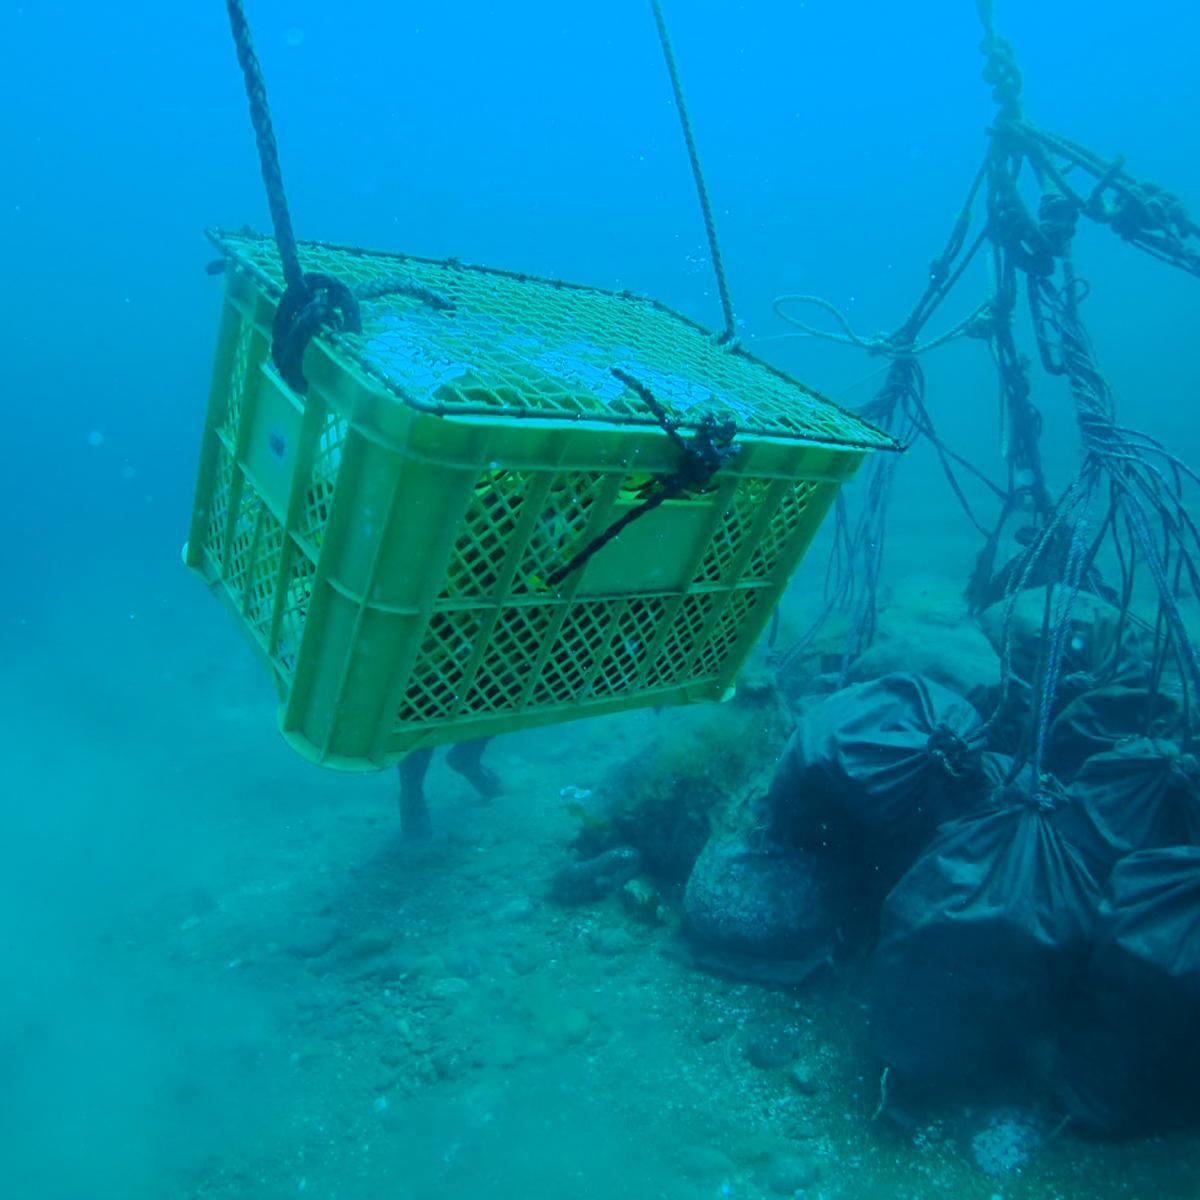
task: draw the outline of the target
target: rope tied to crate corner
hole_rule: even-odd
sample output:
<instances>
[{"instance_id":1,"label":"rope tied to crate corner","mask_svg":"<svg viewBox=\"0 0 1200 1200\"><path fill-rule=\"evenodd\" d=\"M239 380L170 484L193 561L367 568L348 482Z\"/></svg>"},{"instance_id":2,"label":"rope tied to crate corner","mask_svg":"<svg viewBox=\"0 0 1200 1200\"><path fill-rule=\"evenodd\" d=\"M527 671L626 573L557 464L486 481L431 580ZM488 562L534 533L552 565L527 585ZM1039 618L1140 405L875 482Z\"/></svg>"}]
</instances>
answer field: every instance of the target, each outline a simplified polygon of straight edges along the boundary
<instances>
[{"instance_id":1,"label":"rope tied to crate corner","mask_svg":"<svg viewBox=\"0 0 1200 1200\"><path fill-rule=\"evenodd\" d=\"M553 588L584 565L596 553L615 538L628 526L670 499L707 488L718 471L741 452L742 447L734 443L737 428L732 420L705 413L691 439L685 439L663 405L644 384L619 368L613 367L610 372L621 382L637 394L679 452L679 462L676 471L654 477L655 490L637 505L617 519L547 578L546 585Z\"/></svg>"},{"instance_id":2,"label":"rope tied to crate corner","mask_svg":"<svg viewBox=\"0 0 1200 1200\"><path fill-rule=\"evenodd\" d=\"M231 31L243 77L277 249L285 284L273 324L272 359L284 380L295 390L302 393L308 389L301 362L308 344L320 329L361 333L361 313L357 298L346 284L325 273L303 271L291 220L263 74L254 47L242 0L226 0Z\"/></svg>"},{"instance_id":3,"label":"rope tied to crate corner","mask_svg":"<svg viewBox=\"0 0 1200 1200\"><path fill-rule=\"evenodd\" d=\"M309 272L303 274L300 285L287 287L277 306L272 331L272 359L284 380L296 391L302 393L307 390L307 380L303 370L303 355L314 336L322 330L362 332L360 301L345 283L326 273Z\"/></svg>"}]
</instances>

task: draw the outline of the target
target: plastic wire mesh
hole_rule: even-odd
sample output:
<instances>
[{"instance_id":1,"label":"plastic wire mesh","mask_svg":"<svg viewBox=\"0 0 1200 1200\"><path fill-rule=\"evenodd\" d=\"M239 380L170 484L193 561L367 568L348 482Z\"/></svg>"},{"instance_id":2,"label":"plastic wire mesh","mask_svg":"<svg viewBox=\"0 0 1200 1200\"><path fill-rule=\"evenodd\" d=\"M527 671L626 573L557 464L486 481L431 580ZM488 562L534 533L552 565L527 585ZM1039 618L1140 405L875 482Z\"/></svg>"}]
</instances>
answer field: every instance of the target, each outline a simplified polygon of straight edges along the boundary
<instances>
[{"instance_id":1,"label":"plastic wire mesh","mask_svg":"<svg viewBox=\"0 0 1200 1200\"><path fill-rule=\"evenodd\" d=\"M272 368L267 327L280 284L273 246L261 238L221 235L216 241L234 260L188 558L222 591L277 675L284 731L315 760L357 765L394 759L413 746L649 704L716 698L724 694L842 479L853 473L863 449L893 446L886 437L754 359L715 345L706 331L650 301L454 264L311 246L303 248L306 269L328 271L357 286L398 279L443 294L455 307L444 313L402 292L366 303L362 338L338 337L332 372L305 397L295 395ZM644 381L682 425L707 413L729 412L746 444L765 434L773 439L768 466L720 473L708 488L670 500L620 538L588 565L579 590L549 587L547 579L600 531L656 493L657 479L622 451L653 419L608 369L617 365ZM421 430L414 444L373 435L392 398L408 406L404 428ZM536 426L509 420L532 415L560 419ZM367 374L371 401L360 405L361 376Z\"/></svg>"},{"instance_id":2,"label":"plastic wire mesh","mask_svg":"<svg viewBox=\"0 0 1200 1200\"><path fill-rule=\"evenodd\" d=\"M445 413L559 417L622 423L653 423L640 401L610 372L616 366L641 381L683 427L695 426L705 412L732 419L745 433L864 448L895 448L893 439L750 355L716 345L708 332L656 302L638 297L455 263L306 243L300 248L305 270L330 273L354 288L375 287L390 281L430 291L452 305L444 311L414 296L397 292L363 302L363 334L335 336L338 346L410 404ZM282 274L273 241L264 237L211 232L210 237L225 254L249 272L275 297L282 291Z\"/></svg>"}]
</instances>

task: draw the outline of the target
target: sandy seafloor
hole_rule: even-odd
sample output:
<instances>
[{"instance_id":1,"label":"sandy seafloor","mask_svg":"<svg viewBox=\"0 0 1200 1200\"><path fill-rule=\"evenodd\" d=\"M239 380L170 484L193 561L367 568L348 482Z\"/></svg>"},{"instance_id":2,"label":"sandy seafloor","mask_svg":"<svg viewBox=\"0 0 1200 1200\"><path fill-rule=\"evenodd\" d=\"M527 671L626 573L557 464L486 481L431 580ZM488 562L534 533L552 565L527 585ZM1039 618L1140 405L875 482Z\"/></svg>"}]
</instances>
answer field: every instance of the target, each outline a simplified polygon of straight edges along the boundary
<instances>
[{"instance_id":1,"label":"sandy seafloor","mask_svg":"<svg viewBox=\"0 0 1200 1200\"><path fill-rule=\"evenodd\" d=\"M437 758L428 783L438 835L424 850L398 842L395 773L348 776L307 766L276 736L271 685L223 607L173 559L93 565L28 613L5 647L6 823L2 882L5 938L0 1065L1 1194L8 1197L137 1200L316 1197L346 1200L571 1197L671 1200L792 1194L815 1198L1194 1199L1200 1186L1200 1137L1182 1135L1121 1144L1085 1143L1063 1129L1015 1171L993 1176L980 1168L970 1140L990 1115L908 1129L873 1119L879 1078L868 1049L864 983L853 969L795 990L775 989L703 975L672 956L673 928L635 920L616 899L569 909L545 901L546 878L567 859L576 824L562 789L602 789L620 765L651 743L665 744L712 711L647 712L506 737L488 752L506 788L486 805ZM955 609L960 577L905 574L889 592L885 633ZM798 1034L801 1087L789 1069L761 1069L745 1057L747 1040L782 1030ZM790 608L802 607L819 567L794 583Z\"/></svg>"}]
</instances>

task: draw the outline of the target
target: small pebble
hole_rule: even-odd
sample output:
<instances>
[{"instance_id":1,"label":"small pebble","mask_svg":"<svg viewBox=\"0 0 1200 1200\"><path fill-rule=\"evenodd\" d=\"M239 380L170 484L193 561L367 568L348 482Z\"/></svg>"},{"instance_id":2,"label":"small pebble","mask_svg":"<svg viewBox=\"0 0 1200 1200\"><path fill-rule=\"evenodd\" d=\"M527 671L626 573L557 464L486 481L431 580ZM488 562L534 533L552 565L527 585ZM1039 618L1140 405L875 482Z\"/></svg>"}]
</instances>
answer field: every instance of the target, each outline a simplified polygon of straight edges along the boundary
<instances>
[{"instance_id":1,"label":"small pebble","mask_svg":"<svg viewBox=\"0 0 1200 1200\"><path fill-rule=\"evenodd\" d=\"M591 928L586 932L585 939L590 949L595 953L605 957L616 957L631 950L635 944L632 936L625 929Z\"/></svg>"},{"instance_id":2,"label":"small pebble","mask_svg":"<svg viewBox=\"0 0 1200 1200\"><path fill-rule=\"evenodd\" d=\"M413 955L401 950L394 950L368 960L358 969L350 974L355 981L374 981L384 983L396 983L417 972L417 960Z\"/></svg>"},{"instance_id":3,"label":"small pebble","mask_svg":"<svg viewBox=\"0 0 1200 1200\"><path fill-rule=\"evenodd\" d=\"M347 961L361 960L383 954L391 947L395 939L392 931L385 928L376 928L363 931L357 934L347 943L342 952L342 957Z\"/></svg>"},{"instance_id":4,"label":"small pebble","mask_svg":"<svg viewBox=\"0 0 1200 1200\"><path fill-rule=\"evenodd\" d=\"M809 1096L816 1094L818 1087L815 1074L811 1067L804 1063L797 1063L791 1067L788 1073L788 1078L793 1088L802 1095Z\"/></svg>"},{"instance_id":5,"label":"small pebble","mask_svg":"<svg viewBox=\"0 0 1200 1200\"><path fill-rule=\"evenodd\" d=\"M363 1019L372 1024L376 1023L384 1019L387 1014L383 1006L377 1001L368 1001L360 1005L359 1011Z\"/></svg>"},{"instance_id":6,"label":"small pebble","mask_svg":"<svg viewBox=\"0 0 1200 1200\"><path fill-rule=\"evenodd\" d=\"M769 1190L780 1195L792 1195L814 1184L819 1179L819 1169L813 1161L799 1156L784 1155L776 1158L765 1169L762 1176L762 1183Z\"/></svg>"},{"instance_id":7,"label":"small pebble","mask_svg":"<svg viewBox=\"0 0 1200 1200\"><path fill-rule=\"evenodd\" d=\"M528 976L543 964L544 956L533 944L519 944L510 949L508 955L509 964L514 973L520 976Z\"/></svg>"},{"instance_id":8,"label":"small pebble","mask_svg":"<svg viewBox=\"0 0 1200 1200\"><path fill-rule=\"evenodd\" d=\"M447 972L452 976L456 976L462 979L476 978L481 974L483 966L480 955L472 949L465 949L447 954L445 961Z\"/></svg>"},{"instance_id":9,"label":"small pebble","mask_svg":"<svg viewBox=\"0 0 1200 1200\"><path fill-rule=\"evenodd\" d=\"M718 1149L703 1145L692 1145L683 1148L678 1157L677 1164L680 1173L688 1178L720 1177L730 1173L735 1169L735 1165L729 1157Z\"/></svg>"},{"instance_id":10,"label":"small pebble","mask_svg":"<svg viewBox=\"0 0 1200 1200\"><path fill-rule=\"evenodd\" d=\"M793 1141L811 1140L817 1137L820 1131L816 1125L809 1121L797 1120L787 1125L783 1130L784 1136Z\"/></svg>"},{"instance_id":11,"label":"small pebble","mask_svg":"<svg viewBox=\"0 0 1200 1200\"><path fill-rule=\"evenodd\" d=\"M459 1053L453 1050L442 1050L434 1053L431 1057L432 1066L439 1080L451 1080L461 1077L467 1069L467 1064Z\"/></svg>"},{"instance_id":12,"label":"small pebble","mask_svg":"<svg viewBox=\"0 0 1200 1200\"><path fill-rule=\"evenodd\" d=\"M449 976L441 979L433 980L428 987L429 994L438 998L452 998L463 995L470 990L470 986L466 980L456 976Z\"/></svg>"},{"instance_id":13,"label":"small pebble","mask_svg":"<svg viewBox=\"0 0 1200 1200\"><path fill-rule=\"evenodd\" d=\"M514 922L526 919L534 912L533 902L528 897L522 897L509 902L493 912L493 918L498 922Z\"/></svg>"},{"instance_id":14,"label":"small pebble","mask_svg":"<svg viewBox=\"0 0 1200 1200\"><path fill-rule=\"evenodd\" d=\"M315 1032L329 1041L340 1043L344 1042L354 1034L354 1022L348 1013L337 1013L324 1018L315 1024Z\"/></svg>"},{"instance_id":15,"label":"small pebble","mask_svg":"<svg viewBox=\"0 0 1200 1200\"><path fill-rule=\"evenodd\" d=\"M637 874L641 867L641 856L637 848L620 846L588 859L569 862L558 869L551 878L549 886L550 898L560 904L571 905L595 902L617 890Z\"/></svg>"},{"instance_id":16,"label":"small pebble","mask_svg":"<svg viewBox=\"0 0 1200 1200\"><path fill-rule=\"evenodd\" d=\"M586 1036L591 1027L591 1018L586 1012L580 1009L569 1009L565 1015L563 1026L564 1033L569 1041L580 1041Z\"/></svg>"},{"instance_id":17,"label":"small pebble","mask_svg":"<svg viewBox=\"0 0 1200 1200\"><path fill-rule=\"evenodd\" d=\"M590 1029L591 1023L589 1015L583 1009L556 1001L539 1007L534 1014L534 1031L553 1044L575 1044L584 1040Z\"/></svg>"},{"instance_id":18,"label":"small pebble","mask_svg":"<svg viewBox=\"0 0 1200 1200\"><path fill-rule=\"evenodd\" d=\"M800 1052L800 1037L797 1031L783 1026L767 1026L753 1031L748 1038L743 1049L744 1056L752 1065L765 1070L781 1068L793 1062Z\"/></svg>"},{"instance_id":19,"label":"small pebble","mask_svg":"<svg viewBox=\"0 0 1200 1200\"><path fill-rule=\"evenodd\" d=\"M661 924L663 916L663 907L659 893L648 881L635 877L624 884L618 894L625 909L635 918L649 924Z\"/></svg>"}]
</instances>

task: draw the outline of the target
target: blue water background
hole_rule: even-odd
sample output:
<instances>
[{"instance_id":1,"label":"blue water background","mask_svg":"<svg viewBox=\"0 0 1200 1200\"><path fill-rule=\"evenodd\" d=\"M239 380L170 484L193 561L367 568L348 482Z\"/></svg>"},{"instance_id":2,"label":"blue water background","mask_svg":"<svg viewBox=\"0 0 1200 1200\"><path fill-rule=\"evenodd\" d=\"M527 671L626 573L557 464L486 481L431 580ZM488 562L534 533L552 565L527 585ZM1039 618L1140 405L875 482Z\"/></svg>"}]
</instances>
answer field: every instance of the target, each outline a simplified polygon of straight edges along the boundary
<instances>
[{"instance_id":1,"label":"blue water background","mask_svg":"<svg viewBox=\"0 0 1200 1200\"><path fill-rule=\"evenodd\" d=\"M5 442L0 605L0 704L8 735L0 769L0 1022L15 1047L56 1013L50 1053L9 1071L21 1089L0 1102L0 1144L22 1140L47 1158L68 1133L87 1153L122 1145L89 1194L82 1172L60 1195L117 1195L152 1153L122 1141L130 1128L152 1130L158 1061L174 1052L170 1002L156 1034L128 1014L153 983L95 974L96 937L113 937L111 913L204 875L232 849L203 833L218 818L223 839L244 810L288 822L294 796L282 747L230 756L220 715L190 698L212 696L211 672L256 670L224 611L178 561L187 528L220 297L203 228L269 225L245 103L222 3L52 4L0 4L0 407ZM650 294L715 327L721 318L679 126L647 4L413 4L247 2L268 84L296 231L303 237L473 261ZM896 327L919 292L980 160L993 105L980 78L979 23L968 0L906 4L675 1L666 5L745 341L786 332L770 308L780 292L817 292L839 305L865 334ZM1178 0L1021 2L1000 5L1001 28L1017 47L1029 116L1166 185L1200 210L1200 93L1194 77L1200 12ZM1085 310L1127 418L1195 452L1200 284L1087 227L1078 243L1082 273L1096 285ZM997 469L996 389L981 345L955 345L929 363L930 405L946 438ZM936 559L937 540L964 536L932 460L919 452L902 468L896 551ZM849 405L867 400L881 363L813 341L771 341L762 354ZM1057 480L1074 464L1077 444L1062 387L1038 381L1047 459ZM205 1003L230 1025L262 1019L261 1008L215 986ZM980 268L934 330L963 315L988 285ZM262 691L261 739L273 739L268 693ZM111 1084L133 1080L116 1103Z\"/></svg>"}]
</instances>

